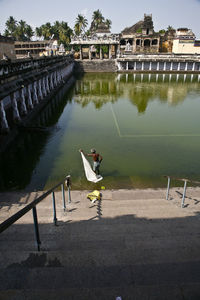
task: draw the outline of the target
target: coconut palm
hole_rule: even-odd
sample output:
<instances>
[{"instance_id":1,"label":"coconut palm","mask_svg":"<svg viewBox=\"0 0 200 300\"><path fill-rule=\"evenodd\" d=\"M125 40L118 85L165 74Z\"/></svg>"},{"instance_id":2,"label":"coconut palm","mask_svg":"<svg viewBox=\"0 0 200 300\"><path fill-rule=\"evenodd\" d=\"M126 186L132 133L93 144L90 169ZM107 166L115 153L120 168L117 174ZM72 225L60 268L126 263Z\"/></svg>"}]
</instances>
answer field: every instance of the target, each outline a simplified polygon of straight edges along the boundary
<instances>
[{"instance_id":1,"label":"coconut palm","mask_svg":"<svg viewBox=\"0 0 200 300\"><path fill-rule=\"evenodd\" d=\"M42 35L45 40L49 40L51 38L52 34L52 27L50 22L46 22L48 23L42 25L41 27Z\"/></svg>"},{"instance_id":2,"label":"coconut palm","mask_svg":"<svg viewBox=\"0 0 200 300\"><path fill-rule=\"evenodd\" d=\"M75 33L76 35L80 35L83 31L85 34L85 28L87 27L88 23L87 19L82 15L80 14L79 13L76 19L76 22L74 28Z\"/></svg>"},{"instance_id":3,"label":"coconut palm","mask_svg":"<svg viewBox=\"0 0 200 300\"><path fill-rule=\"evenodd\" d=\"M27 25L25 21L21 20L20 20L16 28L16 33L15 35L17 40L22 41L26 41L26 25Z\"/></svg>"},{"instance_id":4,"label":"coconut palm","mask_svg":"<svg viewBox=\"0 0 200 300\"><path fill-rule=\"evenodd\" d=\"M107 26L109 30L111 27L112 21L110 19L106 19L105 22L105 23Z\"/></svg>"},{"instance_id":5,"label":"coconut palm","mask_svg":"<svg viewBox=\"0 0 200 300\"><path fill-rule=\"evenodd\" d=\"M100 10L99 9L95 11L94 11L92 16L91 31L93 31L97 29L99 24L101 24L104 20L104 18Z\"/></svg>"},{"instance_id":6,"label":"coconut palm","mask_svg":"<svg viewBox=\"0 0 200 300\"><path fill-rule=\"evenodd\" d=\"M42 36L42 31L41 27L37 27L36 26L35 31L36 36L41 38Z\"/></svg>"},{"instance_id":7,"label":"coconut palm","mask_svg":"<svg viewBox=\"0 0 200 300\"><path fill-rule=\"evenodd\" d=\"M5 36L9 36L14 38L17 36L15 36L16 34L17 22L14 18L13 16L10 16L8 20L7 20L5 24L6 28L4 34Z\"/></svg>"},{"instance_id":8,"label":"coconut palm","mask_svg":"<svg viewBox=\"0 0 200 300\"><path fill-rule=\"evenodd\" d=\"M30 41L34 34L34 32L31 26L27 24L26 23L26 27L25 32L27 40L29 40Z\"/></svg>"}]
</instances>

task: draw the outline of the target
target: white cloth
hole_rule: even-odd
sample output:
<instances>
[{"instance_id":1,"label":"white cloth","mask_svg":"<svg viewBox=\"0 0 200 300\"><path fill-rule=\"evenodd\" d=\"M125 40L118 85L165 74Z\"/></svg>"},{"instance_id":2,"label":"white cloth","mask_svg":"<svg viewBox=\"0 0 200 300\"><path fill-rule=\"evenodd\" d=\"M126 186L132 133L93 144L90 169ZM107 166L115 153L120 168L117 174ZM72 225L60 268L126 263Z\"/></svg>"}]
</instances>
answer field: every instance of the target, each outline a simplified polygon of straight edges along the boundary
<instances>
[{"instance_id":1,"label":"white cloth","mask_svg":"<svg viewBox=\"0 0 200 300\"><path fill-rule=\"evenodd\" d=\"M87 180L96 183L104 178L100 175L96 175L94 171L92 169L90 164L86 158L85 157L83 153L81 152L82 159L85 173Z\"/></svg>"}]
</instances>

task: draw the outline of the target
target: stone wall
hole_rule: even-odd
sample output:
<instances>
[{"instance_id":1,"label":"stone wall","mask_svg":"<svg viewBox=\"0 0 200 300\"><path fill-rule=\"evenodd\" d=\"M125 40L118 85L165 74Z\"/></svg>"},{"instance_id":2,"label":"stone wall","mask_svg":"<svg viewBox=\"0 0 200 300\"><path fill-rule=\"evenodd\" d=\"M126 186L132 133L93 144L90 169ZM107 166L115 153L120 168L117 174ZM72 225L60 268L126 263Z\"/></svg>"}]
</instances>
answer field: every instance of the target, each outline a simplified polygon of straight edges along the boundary
<instances>
[{"instance_id":1,"label":"stone wall","mask_svg":"<svg viewBox=\"0 0 200 300\"><path fill-rule=\"evenodd\" d=\"M73 72L74 62L73 58L69 56L64 56L56 62L54 57L52 57L52 64L50 59L45 65L43 65L44 61L41 61L41 67L35 65L33 60L32 66L31 68L30 62L22 61L20 66L26 68L21 70L17 64L17 70L12 66L7 69L7 73L0 78L6 77L4 81L2 78L2 83L0 86L0 145L5 145L9 139L10 142L9 136L16 137L18 126L25 126L52 98L52 97L62 85L68 83ZM2 140L2 134L7 134L8 138ZM0 152L3 147L0 147ZM8 63L12 65L12 62Z\"/></svg>"},{"instance_id":2,"label":"stone wall","mask_svg":"<svg viewBox=\"0 0 200 300\"><path fill-rule=\"evenodd\" d=\"M12 59L16 58L15 50L14 45L14 41L12 39L1 36L0 37L0 60L2 59L4 54L9 58Z\"/></svg>"},{"instance_id":3,"label":"stone wall","mask_svg":"<svg viewBox=\"0 0 200 300\"><path fill-rule=\"evenodd\" d=\"M81 60L77 60L75 66L75 71L78 72L115 72L117 71L117 67L115 61L116 60Z\"/></svg>"}]
</instances>

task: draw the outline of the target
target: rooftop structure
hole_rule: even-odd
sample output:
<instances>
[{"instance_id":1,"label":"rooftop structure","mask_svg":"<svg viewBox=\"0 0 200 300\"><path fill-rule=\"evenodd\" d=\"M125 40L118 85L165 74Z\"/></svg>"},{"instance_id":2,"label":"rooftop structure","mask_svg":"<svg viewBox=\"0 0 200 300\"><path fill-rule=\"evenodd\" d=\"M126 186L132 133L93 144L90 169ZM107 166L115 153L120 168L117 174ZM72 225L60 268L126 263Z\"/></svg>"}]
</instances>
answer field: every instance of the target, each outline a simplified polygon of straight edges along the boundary
<instances>
[{"instance_id":1,"label":"rooftop structure","mask_svg":"<svg viewBox=\"0 0 200 300\"><path fill-rule=\"evenodd\" d=\"M159 52L159 47L160 35L154 32L154 28L151 13L150 15L144 14L144 18L143 21L140 21L133 25L133 26L125 28L121 33L120 43L122 52L126 54L127 52L132 53L155 53Z\"/></svg>"}]
</instances>

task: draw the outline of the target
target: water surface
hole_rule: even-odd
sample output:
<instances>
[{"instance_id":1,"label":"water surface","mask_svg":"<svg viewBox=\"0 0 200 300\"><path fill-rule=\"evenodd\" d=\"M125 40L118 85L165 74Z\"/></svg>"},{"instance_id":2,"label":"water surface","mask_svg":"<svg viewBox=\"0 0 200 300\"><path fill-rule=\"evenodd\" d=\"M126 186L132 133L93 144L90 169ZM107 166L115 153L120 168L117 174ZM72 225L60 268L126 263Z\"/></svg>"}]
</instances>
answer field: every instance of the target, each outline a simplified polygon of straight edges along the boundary
<instances>
[{"instance_id":1,"label":"water surface","mask_svg":"<svg viewBox=\"0 0 200 300\"><path fill-rule=\"evenodd\" d=\"M108 74L87 74L81 78L77 78L76 82L71 90L65 94L64 89L57 95L35 123L47 127L45 132L22 133L11 149L4 154L1 160L1 189L18 189L37 190L46 189L55 184L68 174L72 176L72 188L77 189L87 189L100 188L102 184L107 188L132 188L161 187L166 186L166 180L162 176L166 174L181 177L185 177L200 180L200 162L199 158L200 148L200 85L198 75L158 75ZM97 184L89 183L85 178L80 155L78 151L81 147L86 152L95 147L103 157L101 173L105 180Z\"/></svg>"}]
</instances>

